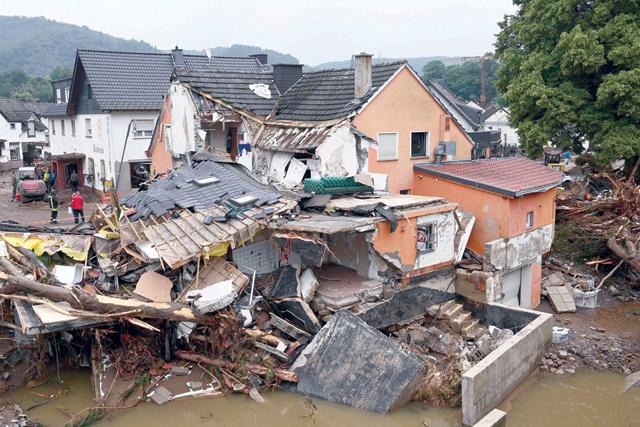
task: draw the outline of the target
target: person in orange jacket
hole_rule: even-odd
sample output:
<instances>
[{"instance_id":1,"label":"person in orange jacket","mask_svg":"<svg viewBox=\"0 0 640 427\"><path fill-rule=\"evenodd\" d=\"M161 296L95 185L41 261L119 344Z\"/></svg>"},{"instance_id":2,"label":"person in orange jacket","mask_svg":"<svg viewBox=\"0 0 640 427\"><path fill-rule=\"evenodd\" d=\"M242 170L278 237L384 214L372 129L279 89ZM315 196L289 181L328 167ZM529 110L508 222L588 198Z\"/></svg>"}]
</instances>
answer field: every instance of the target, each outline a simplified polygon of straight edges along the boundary
<instances>
[{"instance_id":1,"label":"person in orange jacket","mask_svg":"<svg viewBox=\"0 0 640 427\"><path fill-rule=\"evenodd\" d=\"M84 222L85 220L83 208L84 206L84 201L82 197L78 191L73 193L71 199L70 206L72 210L74 218L75 223ZM81 222L80 220L81 217Z\"/></svg>"}]
</instances>

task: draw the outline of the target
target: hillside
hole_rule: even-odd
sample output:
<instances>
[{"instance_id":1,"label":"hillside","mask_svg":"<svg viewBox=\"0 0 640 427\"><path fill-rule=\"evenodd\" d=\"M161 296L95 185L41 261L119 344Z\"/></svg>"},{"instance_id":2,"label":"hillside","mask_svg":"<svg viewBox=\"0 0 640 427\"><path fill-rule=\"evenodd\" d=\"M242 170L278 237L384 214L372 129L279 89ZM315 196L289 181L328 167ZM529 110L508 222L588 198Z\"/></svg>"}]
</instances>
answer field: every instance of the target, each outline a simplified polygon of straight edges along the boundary
<instances>
[{"instance_id":1,"label":"hillside","mask_svg":"<svg viewBox=\"0 0 640 427\"><path fill-rule=\"evenodd\" d=\"M256 46L234 44L229 47L219 47L211 48L213 55L224 56L248 56L254 54L268 54L268 61L270 64L287 63L299 63L298 59L292 55L283 53L270 49L266 49Z\"/></svg>"},{"instance_id":2,"label":"hillside","mask_svg":"<svg viewBox=\"0 0 640 427\"><path fill-rule=\"evenodd\" d=\"M157 51L155 47L143 41L128 40L92 30L85 26L79 26L62 23L41 17L32 17L0 16L0 59L0 73L16 70L21 70L31 75L46 76L56 67L73 65L75 57L76 49L81 48L140 51L145 52Z\"/></svg>"},{"instance_id":3,"label":"hillside","mask_svg":"<svg viewBox=\"0 0 640 427\"><path fill-rule=\"evenodd\" d=\"M441 61L446 65L458 65L463 62L463 58L459 57L437 56L433 56L431 57L396 58L384 58L374 57L373 60L374 64L381 63L385 63L398 61L406 59L411 67L419 73L421 73L423 67L428 63L435 60ZM326 62L315 66L307 67L309 71L313 71L336 68L345 68L351 66L351 59L346 60Z\"/></svg>"}]
</instances>

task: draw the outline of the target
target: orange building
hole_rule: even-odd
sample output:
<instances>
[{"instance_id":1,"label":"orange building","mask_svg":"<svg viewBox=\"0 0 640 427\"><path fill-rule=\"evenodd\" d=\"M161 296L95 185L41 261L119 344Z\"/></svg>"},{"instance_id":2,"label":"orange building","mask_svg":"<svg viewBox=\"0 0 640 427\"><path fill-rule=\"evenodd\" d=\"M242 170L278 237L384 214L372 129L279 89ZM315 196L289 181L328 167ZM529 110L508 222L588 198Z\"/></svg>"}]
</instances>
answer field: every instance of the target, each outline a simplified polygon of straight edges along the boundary
<instances>
[{"instance_id":1,"label":"orange building","mask_svg":"<svg viewBox=\"0 0 640 427\"><path fill-rule=\"evenodd\" d=\"M555 187L561 182L562 174L539 163L523 158L498 158L485 160L419 164L414 167L414 190L416 194L444 197L459 204L460 208L473 214L476 219L467 247L482 257L487 268L468 278L480 292L484 294L487 301L533 308L540 303L541 256L549 250L553 239L555 219ZM484 275L488 270L497 273Z\"/></svg>"}]
</instances>

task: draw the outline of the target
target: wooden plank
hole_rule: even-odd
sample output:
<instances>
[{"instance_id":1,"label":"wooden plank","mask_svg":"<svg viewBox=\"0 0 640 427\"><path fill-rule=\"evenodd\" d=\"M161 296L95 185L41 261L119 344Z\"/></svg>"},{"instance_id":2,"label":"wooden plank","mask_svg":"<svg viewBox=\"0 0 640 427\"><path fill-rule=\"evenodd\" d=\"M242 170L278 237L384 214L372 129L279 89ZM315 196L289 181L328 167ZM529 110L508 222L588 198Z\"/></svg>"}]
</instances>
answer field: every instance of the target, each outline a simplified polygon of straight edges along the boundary
<instances>
[{"instance_id":1,"label":"wooden plank","mask_svg":"<svg viewBox=\"0 0 640 427\"><path fill-rule=\"evenodd\" d=\"M311 337L311 335L305 331L302 330L291 324L283 319L272 313L270 313L270 324L274 327L280 330L290 336L298 340L303 338L307 339Z\"/></svg>"},{"instance_id":2,"label":"wooden plank","mask_svg":"<svg viewBox=\"0 0 640 427\"><path fill-rule=\"evenodd\" d=\"M278 350L275 348L267 344L265 344L261 342L256 341L254 344L256 347L268 352L284 362L287 362L289 358L287 354Z\"/></svg>"}]
</instances>

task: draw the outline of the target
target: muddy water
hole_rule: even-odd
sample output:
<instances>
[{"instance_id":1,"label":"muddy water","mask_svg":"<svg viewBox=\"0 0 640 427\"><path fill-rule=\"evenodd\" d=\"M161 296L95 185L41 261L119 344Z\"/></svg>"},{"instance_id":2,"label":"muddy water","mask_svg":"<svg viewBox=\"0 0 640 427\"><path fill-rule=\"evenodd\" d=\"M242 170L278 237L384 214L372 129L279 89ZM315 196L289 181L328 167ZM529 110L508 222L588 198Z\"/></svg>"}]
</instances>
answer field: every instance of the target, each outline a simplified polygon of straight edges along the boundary
<instances>
[{"instance_id":1,"label":"muddy water","mask_svg":"<svg viewBox=\"0 0 640 427\"><path fill-rule=\"evenodd\" d=\"M265 393L266 404L258 404L242 396L218 398L203 398L178 401L160 406L150 403L143 403L134 408L111 414L95 426L150 426L157 427L172 426L273 426L282 427L305 426L393 427L408 426L458 426L462 423L460 410L432 408L421 404L412 403L388 415L377 415L313 399L313 408L303 397L287 392ZM640 426L640 388L621 396L622 376L605 372L580 371L574 376L532 376L501 408L509 411L508 426L560 426L564 427L583 426ZM30 415L48 426L60 426L68 419L64 412L76 412L93 404L88 371L61 372L67 391L53 402L28 411ZM61 387L58 383L57 376L53 375L47 384L31 390L22 389L4 396L4 400L22 404L23 410L43 399L30 393L56 394Z\"/></svg>"}]
</instances>

